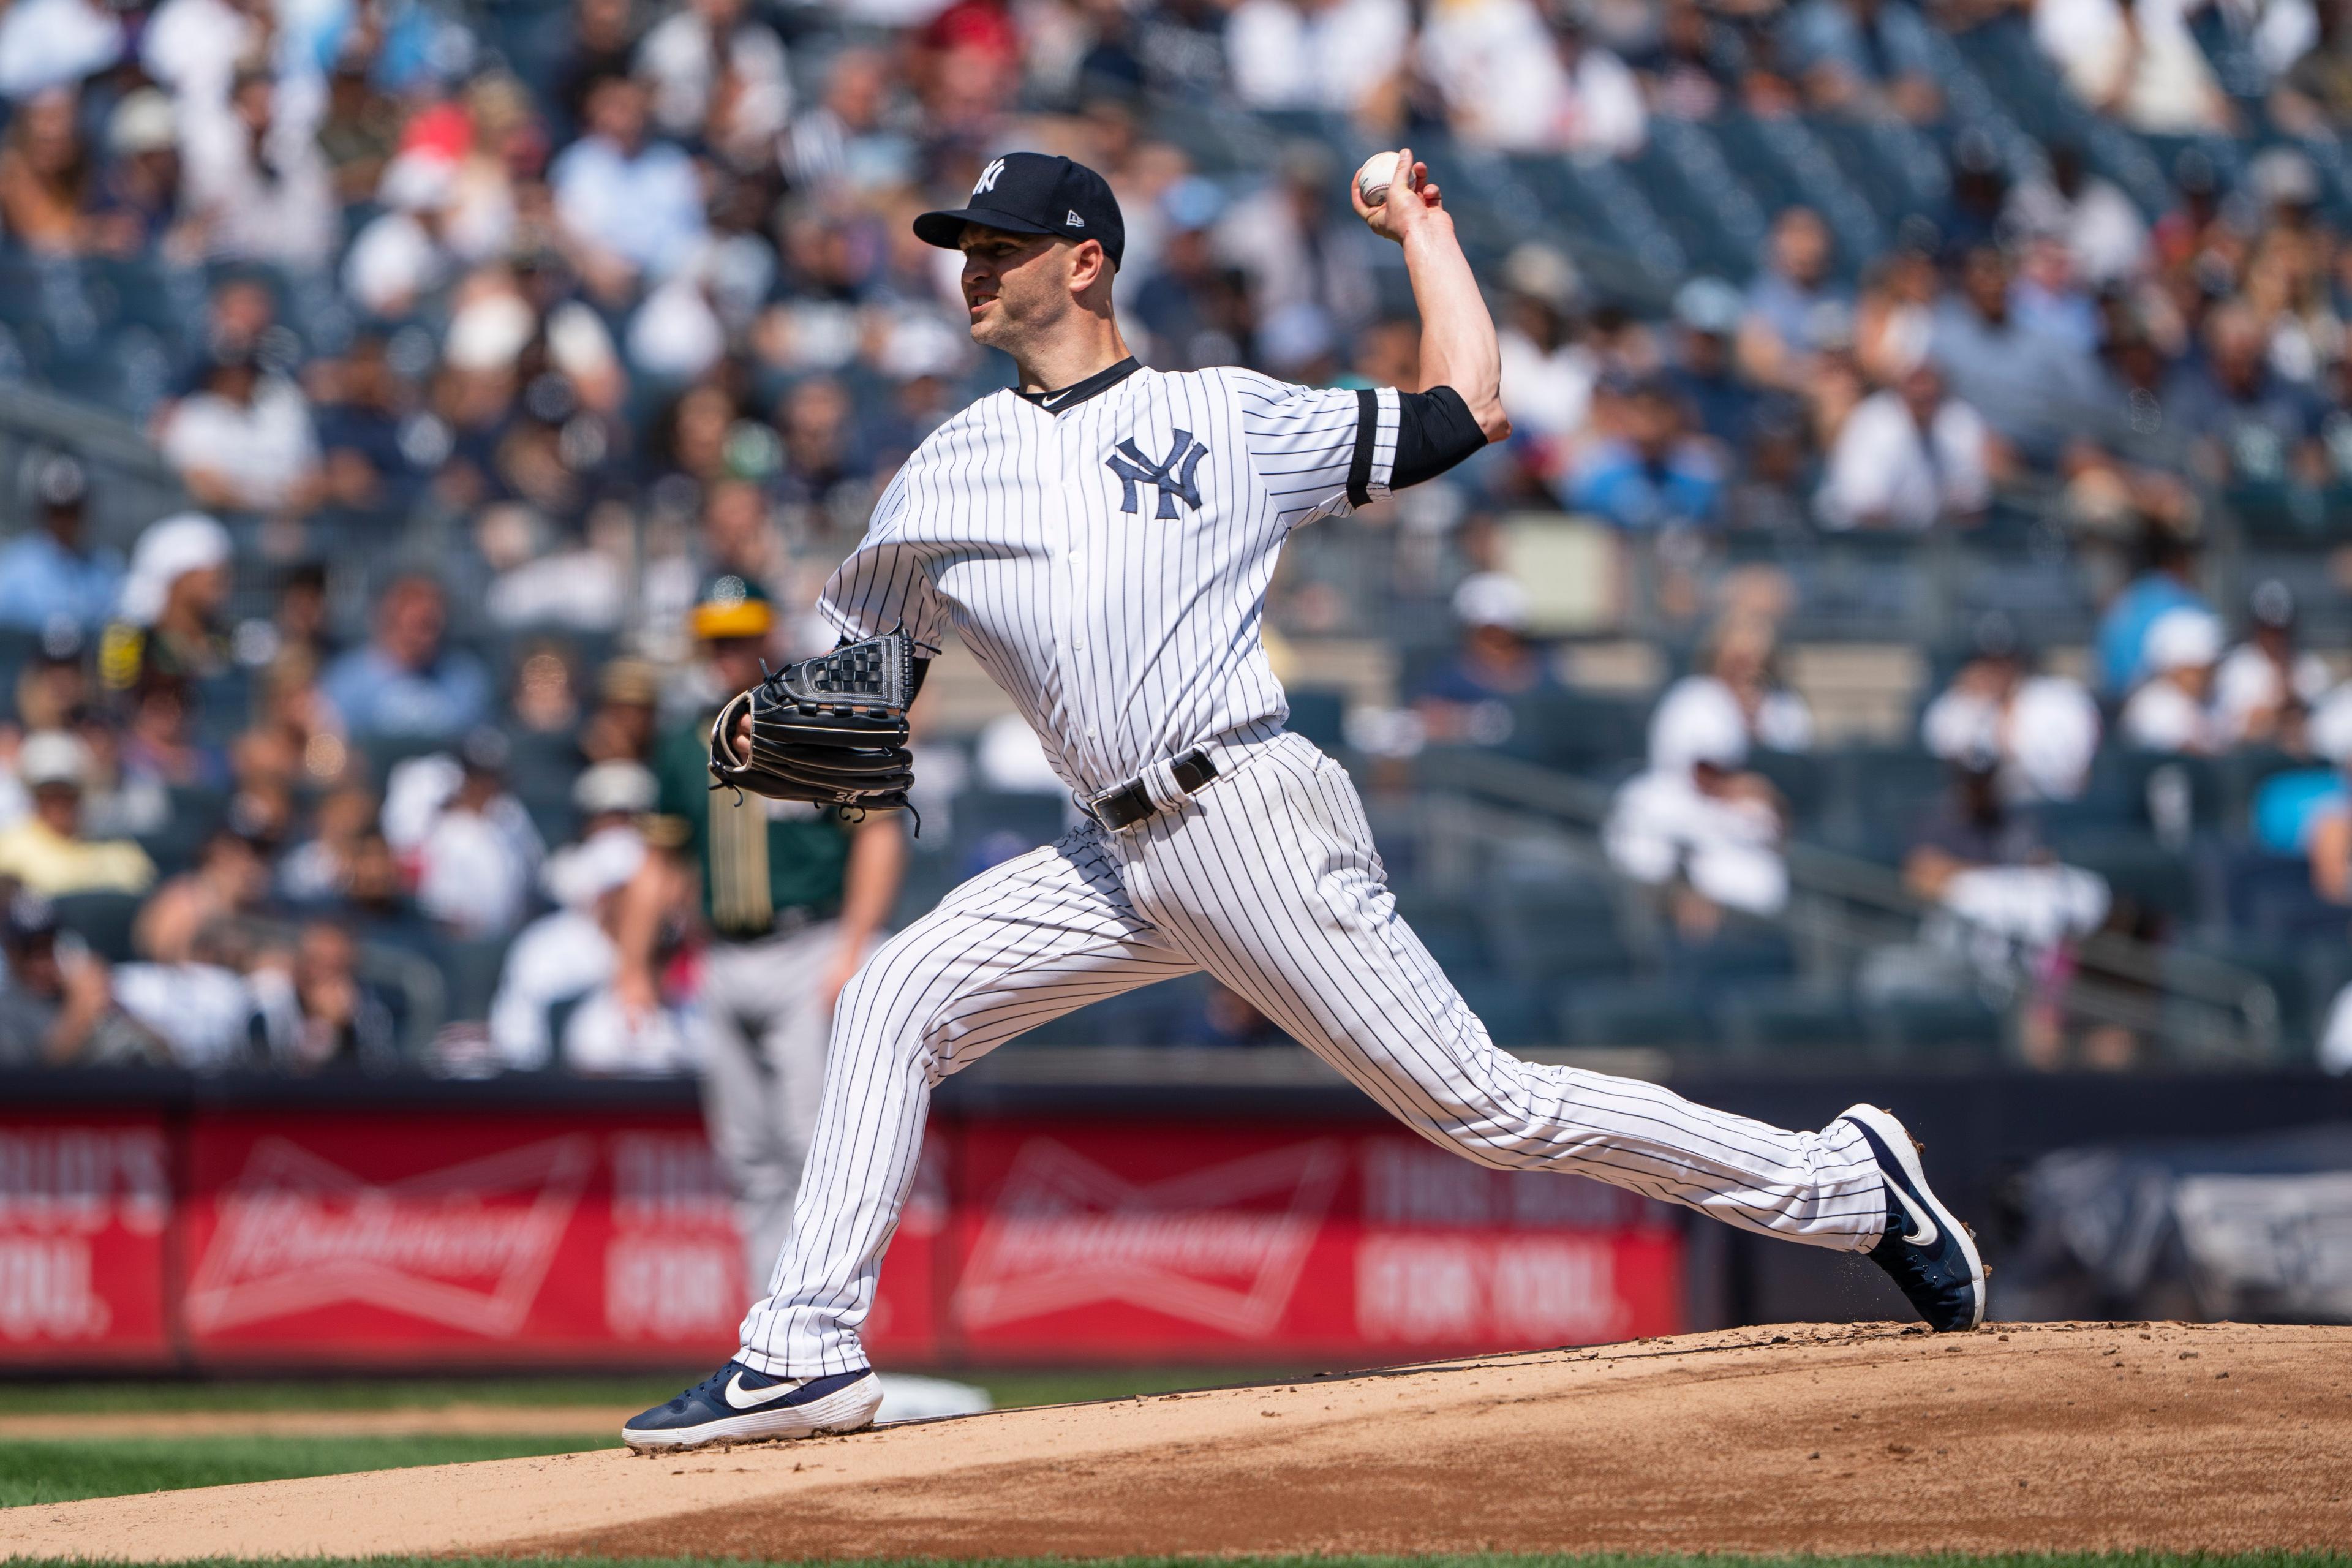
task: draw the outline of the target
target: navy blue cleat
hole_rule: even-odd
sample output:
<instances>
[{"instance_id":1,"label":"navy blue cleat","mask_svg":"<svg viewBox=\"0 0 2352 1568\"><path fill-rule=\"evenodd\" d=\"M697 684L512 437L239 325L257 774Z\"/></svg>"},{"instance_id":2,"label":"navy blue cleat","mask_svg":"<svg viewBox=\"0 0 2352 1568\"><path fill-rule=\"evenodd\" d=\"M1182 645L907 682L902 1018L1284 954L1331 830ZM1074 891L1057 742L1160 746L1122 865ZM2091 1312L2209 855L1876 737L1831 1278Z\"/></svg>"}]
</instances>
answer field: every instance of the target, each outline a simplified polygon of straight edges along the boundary
<instances>
[{"instance_id":1,"label":"navy blue cleat","mask_svg":"<svg viewBox=\"0 0 2352 1568\"><path fill-rule=\"evenodd\" d=\"M628 1421L621 1430L625 1443L635 1450L688 1449L719 1442L746 1442L856 1431L871 1425L883 1396L880 1384L869 1368L803 1380L772 1376L731 1360L707 1380Z\"/></svg>"},{"instance_id":2,"label":"navy blue cleat","mask_svg":"<svg viewBox=\"0 0 2352 1568\"><path fill-rule=\"evenodd\" d=\"M1885 1237L1867 1255L1890 1276L1930 1327L1938 1332L1974 1329L1984 1321L1987 1273L1970 1231L1937 1200L1927 1184L1917 1155L1920 1147L1895 1116L1878 1108L1856 1104L1842 1115L1860 1130L1878 1163L1887 1192L1889 1222Z\"/></svg>"}]
</instances>

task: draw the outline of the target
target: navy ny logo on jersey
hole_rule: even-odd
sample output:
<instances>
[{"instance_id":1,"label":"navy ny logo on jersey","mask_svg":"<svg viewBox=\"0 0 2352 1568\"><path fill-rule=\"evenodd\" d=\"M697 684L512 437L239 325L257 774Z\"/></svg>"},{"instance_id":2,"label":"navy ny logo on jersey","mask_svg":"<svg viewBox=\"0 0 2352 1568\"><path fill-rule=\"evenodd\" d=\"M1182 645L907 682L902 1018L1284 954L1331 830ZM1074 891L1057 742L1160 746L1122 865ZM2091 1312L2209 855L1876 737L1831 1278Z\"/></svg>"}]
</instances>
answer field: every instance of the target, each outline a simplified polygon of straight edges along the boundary
<instances>
[{"instance_id":1,"label":"navy ny logo on jersey","mask_svg":"<svg viewBox=\"0 0 2352 1568\"><path fill-rule=\"evenodd\" d=\"M1121 442L1106 464L1122 483L1122 513L1134 514L1139 511L1139 485L1151 484L1160 489L1156 520L1174 520L1178 515L1175 502L1180 499L1197 513L1202 503L1193 474L1208 449L1187 431L1174 429L1169 457L1157 462L1147 458L1132 437Z\"/></svg>"}]
</instances>

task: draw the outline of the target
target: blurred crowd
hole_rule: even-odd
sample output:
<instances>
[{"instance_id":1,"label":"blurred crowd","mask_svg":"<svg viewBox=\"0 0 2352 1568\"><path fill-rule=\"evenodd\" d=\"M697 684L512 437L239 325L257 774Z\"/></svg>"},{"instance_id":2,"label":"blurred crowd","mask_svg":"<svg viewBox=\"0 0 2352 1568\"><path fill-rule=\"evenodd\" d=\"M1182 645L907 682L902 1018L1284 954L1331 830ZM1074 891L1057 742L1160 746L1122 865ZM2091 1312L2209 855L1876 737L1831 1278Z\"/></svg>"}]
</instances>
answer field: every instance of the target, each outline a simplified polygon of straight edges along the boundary
<instances>
[{"instance_id":1,"label":"blurred crowd","mask_svg":"<svg viewBox=\"0 0 2352 1568\"><path fill-rule=\"evenodd\" d=\"M2218 602L2198 567L2219 504L2330 528L2352 483L2352 259L2333 146L2352 102L2352 34L2336 0L849 0L822 7L733 0L472 5L416 0L15 0L0 10L0 241L30 278L111 278L111 310L178 350L160 380L109 384L177 474L190 503L114 551L91 523L104 475L85 453L45 447L5 479L19 531L0 549L0 623L15 674L0 793L8 966L0 1059L384 1062L424 998L408 952L493 1026L445 1044L451 1068L547 1060L547 1019L488 1005L518 933L538 920L610 929L652 798L656 737L700 700L690 612L713 578L739 577L782 609L772 654L822 644L804 610L896 465L941 418L1007 377L963 336L951 255L914 242L908 219L1014 143L1071 153L1107 174L1127 214L1126 330L1146 362L1169 369L1237 361L1311 383L1417 384L1417 344L1400 268L1348 211L1344 173L1362 148L1412 142L1435 158L1451 203L1506 234L1480 249L1501 329L1512 442L1354 526L1395 539L1396 571L1461 640L1412 675L1371 752L1491 738L1490 710L1561 684L1487 520L1536 508L1594 517L1671 564L1745 538L2000 531L2019 497L2100 572L2105 602L2088 667L2048 668L2035 626L1990 616L1937 674L1917 741L1955 770L1950 802L1896 857L1916 892L2046 940L2107 921L2106 900L2034 839L2028 808L2084 798L2103 746L2207 758L2262 748L2293 763L2253 819L2263 847L2307 861L2316 897L2352 900L2352 699L2297 634L2299 583ZM1511 212L1511 170L1635 168L1675 128L1778 123L1808 115L1848 120L1927 148L1940 176L1866 255L1834 211L1778 203L1747 269L1673 279L1648 302L1600 289L1554 216ZM1813 727L1774 657L1790 606L1770 595L1716 602L1685 675L1664 692L1606 839L1627 876L1675 888L1687 922L1783 907L1792 805L1749 755L1805 753ZM1961 44L2010 38L2087 117L2163 152L2163 204L2124 187L2096 139L2006 137L1968 93ZM1329 583L1280 584L1275 634L1368 629ZM1170 127L1200 114L1257 118L1270 158L1237 170ZM1036 782L1017 736L986 781ZM49 328L0 313L24 364Z\"/></svg>"}]
</instances>

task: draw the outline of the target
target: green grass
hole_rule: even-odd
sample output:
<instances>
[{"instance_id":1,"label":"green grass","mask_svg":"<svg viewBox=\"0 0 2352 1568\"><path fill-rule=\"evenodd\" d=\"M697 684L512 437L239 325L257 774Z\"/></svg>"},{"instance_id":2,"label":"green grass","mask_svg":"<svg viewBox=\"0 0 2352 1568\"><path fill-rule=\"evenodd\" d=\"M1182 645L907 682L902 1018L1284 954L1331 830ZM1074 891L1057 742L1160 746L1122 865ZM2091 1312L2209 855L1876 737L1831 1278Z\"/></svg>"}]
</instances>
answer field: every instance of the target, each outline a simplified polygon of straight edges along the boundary
<instances>
[{"instance_id":1,"label":"green grass","mask_svg":"<svg viewBox=\"0 0 2352 1568\"><path fill-rule=\"evenodd\" d=\"M0 1384L0 1415L224 1411L341 1411L434 1408L457 1405L650 1406L710 1371L704 1366L656 1374L530 1377L488 1380L362 1378ZM1299 1369L1144 1367L1081 1371L947 1371L940 1375L984 1386L1001 1409L1297 1377Z\"/></svg>"},{"instance_id":2,"label":"green grass","mask_svg":"<svg viewBox=\"0 0 2352 1568\"><path fill-rule=\"evenodd\" d=\"M1241 1559L1254 1568L2344 1568L2352 1557L2335 1553L2273 1551L2234 1553L2085 1552L1971 1555L1947 1553L1894 1556L1586 1555L1481 1553L1399 1557L1360 1556L1273 1556ZM755 1560L689 1558L497 1558L383 1556L273 1560L270 1568L761 1568ZM793 1568L1057 1568L1068 1559L1008 1559L943 1562L938 1559L875 1558L798 1563ZM1233 1558L1139 1557L1084 1560L1089 1568L1231 1568ZM72 1560L23 1559L11 1568L87 1568ZM235 1559L195 1560L182 1568L245 1568Z\"/></svg>"},{"instance_id":3,"label":"green grass","mask_svg":"<svg viewBox=\"0 0 2352 1568\"><path fill-rule=\"evenodd\" d=\"M577 1451L615 1446L612 1440L593 1437L436 1436L357 1437L207 1436L200 1438L131 1438L95 1440L13 1440L0 1444L0 1507L290 1478Z\"/></svg>"}]
</instances>

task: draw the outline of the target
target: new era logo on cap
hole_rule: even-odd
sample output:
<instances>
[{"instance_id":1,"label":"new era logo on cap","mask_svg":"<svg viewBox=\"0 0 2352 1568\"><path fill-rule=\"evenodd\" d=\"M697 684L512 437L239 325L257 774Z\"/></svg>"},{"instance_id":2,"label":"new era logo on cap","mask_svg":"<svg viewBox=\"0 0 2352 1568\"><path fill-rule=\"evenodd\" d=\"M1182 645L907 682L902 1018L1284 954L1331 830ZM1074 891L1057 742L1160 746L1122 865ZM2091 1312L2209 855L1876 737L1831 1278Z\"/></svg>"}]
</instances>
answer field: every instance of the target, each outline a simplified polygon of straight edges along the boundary
<instances>
[{"instance_id":1,"label":"new era logo on cap","mask_svg":"<svg viewBox=\"0 0 2352 1568\"><path fill-rule=\"evenodd\" d=\"M913 224L918 238L945 248L958 248L966 226L977 225L1011 233L1091 239L1099 243L1115 266L1123 257L1124 226L1118 202L1107 182L1094 171L1066 157L1015 151L990 160L979 173L965 207L923 214Z\"/></svg>"}]
</instances>

